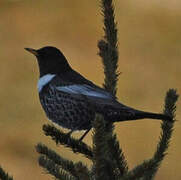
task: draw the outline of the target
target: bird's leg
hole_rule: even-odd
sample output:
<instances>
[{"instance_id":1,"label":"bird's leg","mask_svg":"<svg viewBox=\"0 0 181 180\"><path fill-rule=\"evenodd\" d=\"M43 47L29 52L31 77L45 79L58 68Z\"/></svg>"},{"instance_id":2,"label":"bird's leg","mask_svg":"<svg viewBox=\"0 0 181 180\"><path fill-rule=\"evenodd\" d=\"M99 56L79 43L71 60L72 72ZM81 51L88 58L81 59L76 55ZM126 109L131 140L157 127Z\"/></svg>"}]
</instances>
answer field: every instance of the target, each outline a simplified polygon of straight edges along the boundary
<instances>
[{"instance_id":1,"label":"bird's leg","mask_svg":"<svg viewBox=\"0 0 181 180\"><path fill-rule=\"evenodd\" d=\"M91 129L90 127L87 131L86 129L86 132L80 137L79 141L82 141L83 139Z\"/></svg>"}]
</instances>

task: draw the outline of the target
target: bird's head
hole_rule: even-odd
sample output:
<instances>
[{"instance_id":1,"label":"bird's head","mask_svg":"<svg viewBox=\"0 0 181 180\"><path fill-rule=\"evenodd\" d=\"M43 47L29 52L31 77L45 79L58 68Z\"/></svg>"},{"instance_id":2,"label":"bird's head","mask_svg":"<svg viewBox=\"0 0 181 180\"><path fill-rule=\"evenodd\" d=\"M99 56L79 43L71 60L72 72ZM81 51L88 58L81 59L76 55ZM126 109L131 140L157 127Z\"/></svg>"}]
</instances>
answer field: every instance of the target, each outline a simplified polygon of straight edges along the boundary
<instances>
[{"instance_id":1,"label":"bird's head","mask_svg":"<svg viewBox=\"0 0 181 180\"><path fill-rule=\"evenodd\" d=\"M50 74L57 74L65 72L71 69L71 68L62 52L58 49L54 47L49 46L38 49L38 50L30 48L26 48L24 49L30 52L35 55L38 61L39 66L40 76L41 78L43 75Z\"/></svg>"}]
</instances>

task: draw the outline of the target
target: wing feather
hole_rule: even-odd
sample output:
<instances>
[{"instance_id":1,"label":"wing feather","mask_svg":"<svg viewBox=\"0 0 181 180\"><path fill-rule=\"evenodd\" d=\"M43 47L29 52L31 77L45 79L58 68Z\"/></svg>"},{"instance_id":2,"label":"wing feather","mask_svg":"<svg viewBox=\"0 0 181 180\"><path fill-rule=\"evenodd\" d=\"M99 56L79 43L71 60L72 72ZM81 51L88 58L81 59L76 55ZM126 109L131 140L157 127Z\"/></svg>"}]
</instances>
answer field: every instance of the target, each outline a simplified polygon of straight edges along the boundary
<instances>
[{"instance_id":1,"label":"wing feather","mask_svg":"<svg viewBox=\"0 0 181 180\"><path fill-rule=\"evenodd\" d=\"M77 84L75 85L59 86L56 87L57 90L65 92L71 94L81 95L89 97L95 97L105 99L111 99L109 100L113 99L113 96L108 92L100 88L89 86L91 85L83 84Z\"/></svg>"}]
</instances>

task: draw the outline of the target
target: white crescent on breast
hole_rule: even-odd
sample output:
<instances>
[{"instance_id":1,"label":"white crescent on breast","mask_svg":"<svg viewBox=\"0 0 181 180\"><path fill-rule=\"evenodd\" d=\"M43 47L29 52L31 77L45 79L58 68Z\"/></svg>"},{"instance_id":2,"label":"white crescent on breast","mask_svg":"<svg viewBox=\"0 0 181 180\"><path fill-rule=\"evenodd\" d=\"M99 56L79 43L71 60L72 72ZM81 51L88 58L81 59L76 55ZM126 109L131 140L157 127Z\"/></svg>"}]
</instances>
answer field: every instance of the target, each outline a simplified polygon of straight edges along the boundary
<instances>
[{"instance_id":1,"label":"white crescent on breast","mask_svg":"<svg viewBox=\"0 0 181 180\"><path fill-rule=\"evenodd\" d=\"M43 76L39 79L38 84L38 91L40 92L46 84L47 84L57 75L53 74L48 74Z\"/></svg>"}]
</instances>

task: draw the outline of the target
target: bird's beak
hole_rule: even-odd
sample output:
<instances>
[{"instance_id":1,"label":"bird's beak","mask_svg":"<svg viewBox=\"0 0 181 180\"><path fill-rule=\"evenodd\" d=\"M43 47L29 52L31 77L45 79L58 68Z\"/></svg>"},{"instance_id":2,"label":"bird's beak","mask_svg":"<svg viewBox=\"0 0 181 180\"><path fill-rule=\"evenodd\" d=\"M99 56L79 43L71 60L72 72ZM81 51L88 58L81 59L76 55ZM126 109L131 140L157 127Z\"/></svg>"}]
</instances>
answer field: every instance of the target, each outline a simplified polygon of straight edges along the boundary
<instances>
[{"instance_id":1,"label":"bird's beak","mask_svg":"<svg viewBox=\"0 0 181 180\"><path fill-rule=\"evenodd\" d=\"M24 49L35 55L36 56L38 56L38 54L37 50L30 48L26 48Z\"/></svg>"}]
</instances>

